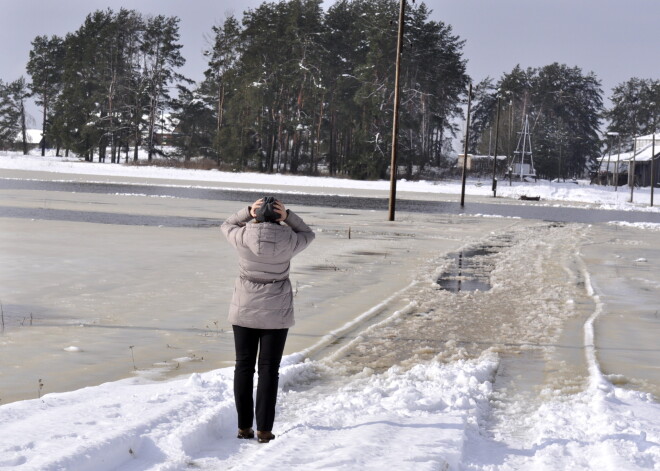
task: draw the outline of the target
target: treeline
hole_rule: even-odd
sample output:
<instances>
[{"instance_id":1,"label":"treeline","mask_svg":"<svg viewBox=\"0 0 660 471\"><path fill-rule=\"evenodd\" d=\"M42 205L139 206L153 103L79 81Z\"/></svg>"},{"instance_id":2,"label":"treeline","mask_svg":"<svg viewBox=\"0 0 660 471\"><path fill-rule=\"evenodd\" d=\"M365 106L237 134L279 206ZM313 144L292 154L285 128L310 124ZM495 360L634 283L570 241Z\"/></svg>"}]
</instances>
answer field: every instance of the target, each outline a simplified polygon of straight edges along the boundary
<instances>
[{"instance_id":1,"label":"treeline","mask_svg":"<svg viewBox=\"0 0 660 471\"><path fill-rule=\"evenodd\" d=\"M232 16L214 30L214 45L208 52L209 63L204 82L194 91L183 90L175 107L187 140L184 156L203 154L241 169L316 174L321 166L331 174L345 174L358 178L383 178L386 174L389 162L394 84L398 0L339 0L324 14L320 0L295 0L290 2L267 3L245 12L241 23ZM409 10L406 20L406 57L402 74L401 162L411 171L442 160L443 146L454 135L453 118L459 116L462 96L468 79L461 53L462 43L447 25L429 20L429 11L423 3Z\"/></svg>"},{"instance_id":2,"label":"treeline","mask_svg":"<svg viewBox=\"0 0 660 471\"><path fill-rule=\"evenodd\" d=\"M634 77L627 81L618 85L613 89L611 97L613 107L605 112L605 117L610 123L607 131L618 132L621 140L627 147L632 140L633 136L646 135L657 132L660 115L660 80L654 79L642 79ZM608 141L608 146L616 143Z\"/></svg>"},{"instance_id":3,"label":"treeline","mask_svg":"<svg viewBox=\"0 0 660 471\"><path fill-rule=\"evenodd\" d=\"M110 10L89 14L80 29L64 38L39 36L32 43L27 70L32 79L30 88L43 112L44 146L72 151L93 161L95 152L101 162L109 155L112 162L119 162L122 149L128 160L129 148L133 148L133 158L137 159L139 146L145 146L150 159L156 151L155 140L158 118L171 104L171 84L187 80L176 71L186 62L180 53L178 18L159 16L145 18L138 12L121 9L117 14Z\"/></svg>"},{"instance_id":4,"label":"treeline","mask_svg":"<svg viewBox=\"0 0 660 471\"><path fill-rule=\"evenodd\" d=\"M519 145L524 119L528 118L532 135L535 168L540 178L565 178L582 176L595 162L595 158L601 155L604 147L620 143L624 152L633 148L633 137L652 133L657 127L657 119L660 114L660 80L633 78L615 87L611 94L612 108L603 109L601 83L593 73L584 74L580 68L555 63L543 67L523 69L518 66L495 82L490 77L476 85L474 95L474 109L469 146L470 152L493 155L496 133L498 138L498 155L506 155L510 164ZM604 118L608 123L605 133L601 135L600 126ZM606 138L608 132L620 133L616 140ZM501 116L497 119L498 102Z\"/></svg>"},{"instance_id":5,"label":"treeline","mask_svg":"<svg viewBox=\"0 0 660 471\"><path fill-rule=\"evenodd\" d=\"M176 71L184 62L180 49L177 18L159 16L147 19L135 10L98 11L89 15L79 30L64 37L38 37L32 42L28 71L32 79L30 89L43 111L45 144L65 153L71 151L91 159L118 161L137 158L140 146L146 148L150 159L158 151L159 124L165 113L173 117L175 153L185 158L205 156L232 168L314 174L321 170L361 178L384 178L389 164L398 6L395 0L339 0L324 14L321 0L296 0L269 3L245 12L240 23L233 15L212 30L213 43L207 52L208 66L202 83L192 84ZM442 163L445 147L456 131L453 119L461 115L461 105L468 79L461 51L463 43L445 23L430 21L428 8L423 3L409 9L406 19L405 61L402 76L400 160L410 171Z\"/></svg>"},{"instance_id":6,"label":"treeline","mask_svg":"<svg viewBox=\"0 0 660 471\"><path fill-rule=\"evenodd\" d=\"M470 150L475 153L494 153L496 131L498 139L498 155L506 155L510 163L517 158L516 151L521 151L522 127L527 118L533 142L533 156L536 173L540 178L579 177L600 153L601 140L599 134L599 127L603 108L601 84L593 73L585 74L578 68L555 63L544 67L523 69L517 65L510 73L504 74L496 84L490 77L475 86L475 110L471 128ZM497 106L501 110L497 121Z\"/></svg>"},{"instance_id":7,"label":"treeline","mask_svg":"<svg viewBox=\"0 0 660 471\"><path fill-rule=\"evenodd\" d=\"M22 150L25 155L28 151L27 144L27 125L26 100L31 96L25 79L22 77L12 82L4 83L0 78L0 148L11 148L17 140L16 137L20 135L20 139Z\"/></svg>"},{"instance_id":8,"label":"treeline","mask_svg":"<svg viewBox=\"0 0 660 471\"><path fill-rule=\"evenodd\" d=\"M201 83L194 83L178 73L185 60L180 53L178 17L147 17L134 10L97 11L89 15L81 27L63 38L40 36L33 40L27 69L31 82L21 78L11 83L0 82L0 147L8 147L26 129L25 100L33 95L42 112L43 148L55 148L57 155L73 152L90 160L117 162L136 161L143 151L149 160L166 149L167 156L185 160L203 156L228 169L317 174L345 175L357 178L384 178L389 169L399 0L339 0L324 13L321 0L293 0L267 3L244 12L241 20L232 15L211 30L206 69ZM540 68L515 68L497 81L487 78L475 86L469 148L471 153L507 155L511 165L525 117L530 121L537 174L545 178L580 176L601 152L603 142L597 133L604 117L609 123L608 131L618 131L625 146L630 137L652 131L660 108L659 81L633 79L614 88L611 110L603 110L601 83L594 74L556 63ZM408 4L401 76L401 99L398 162L407 178L453 166L451 143L462 128L469 79L462 51L464 42L444 23L431 20L426 4ZM493 147L496 133L499 138L497 153Z\"/></svg>"}]
</instances>

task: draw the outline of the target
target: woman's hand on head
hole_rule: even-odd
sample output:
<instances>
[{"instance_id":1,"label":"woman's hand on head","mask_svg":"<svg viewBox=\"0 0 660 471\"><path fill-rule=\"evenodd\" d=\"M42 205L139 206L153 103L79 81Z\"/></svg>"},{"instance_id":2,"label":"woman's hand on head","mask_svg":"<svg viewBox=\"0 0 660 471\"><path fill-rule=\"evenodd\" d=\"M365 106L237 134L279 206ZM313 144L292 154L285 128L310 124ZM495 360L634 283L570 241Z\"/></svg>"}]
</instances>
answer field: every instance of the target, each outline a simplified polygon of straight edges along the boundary
<instances>
[{"instance_id":1,"label":"woman's hand on head","mask_svg":"<svg viewBox=\"0 0 660 471\"><path fill-rule=\"evenodd\" d=\"M276 213L280 215L280 218L277 219L277 222L281 222L285 221L288 215L286 211L286 209L284 205L281 201L277 200L276 200L273 206L274 209Z\"/></svg>"},{"instance_id":2,"label":"woman's hand on head","mask_svg":"<svg viewBox=\"0 0 660 471\"><path fill-rule=\"evenodd\" d=\"M256 211L262 206L263 202L263 198L259 198L261 199L256 200L251 206L249 211L251 216L256 219Z\"/></svg>"}]
</instances>

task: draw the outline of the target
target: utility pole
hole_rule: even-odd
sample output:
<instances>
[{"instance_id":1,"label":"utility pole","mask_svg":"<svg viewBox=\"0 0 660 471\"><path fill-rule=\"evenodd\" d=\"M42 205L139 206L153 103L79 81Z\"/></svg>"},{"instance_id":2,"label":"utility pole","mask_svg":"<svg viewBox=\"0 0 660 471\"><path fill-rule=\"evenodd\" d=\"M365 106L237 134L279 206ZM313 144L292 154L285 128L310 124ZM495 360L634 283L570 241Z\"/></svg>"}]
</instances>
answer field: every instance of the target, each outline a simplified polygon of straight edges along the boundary
<instances>
[{"instance_id":1,"label":"utility pole","mask_svg":"<svg viewBox=\"0 0 660 471\"><path fill-rule=\"evenodd\" d=\"M631 163L629 167L629 183L631 192L630 195L630 203L634 202L633 201L633 197L635 178L635 165L636 143L636 139L633 134L633 151Z\"/></svg>"},{"instance_id":2,"label":"utility pole","mask_svg":"<svg viewBox=\"0 0 660 471\"><path fill-rule=\"evenodd\" d=\"M655 103L651 103L654 109L654 120L652 132L653 132L652 137L652 144L651 163L650 170L651 174L650 181L651 188L650 197L650 206L653 206L654 202L654 196L655 174L654 164L655 156L655 139L657 123L657 113L655 110Z\"/></svg>"},{"instance_id":3,"label":"utility pole","mask_svg":"<svg viewBox=\"0 0 660 471\"><path fill-rule=\"evenodd\" d=\"M463 164L462 181L461 200L460 204L462 208L464 206L465 194L466 179L467 171L467 159L469 140L470 113L471 109L472 89L472 85L471 81L469 85L468 96L468 102L467 115L465 136Z\"/></svg>"},{"instance_id":4,"label":"utility pole","mask_svg":"<svg viewBox=\"0 0 660 471\"><path fill-rule=\"evenodd\" d=\"M512 145L512 135L514 123L514 98L512 97L510 101L509 118L509 137L507 162L508 166L509 180L509 186L512 186L512 168L513 164L514 156ZM513 95L513 93L509 91L510 94Z\"/></svg>"},{"instance_id":5,"label":"utility pole","mask_svg":"<svg viewBox=\"0 0 660 471\"><path fill-rule=\"evenodd\" d=\"M395 72L395 88L393 118L392 145L391 155L390 178L389 220L394 222L395 218L396 184L397 176L397 158L398 136L398 121L400 97L400 86L399 82L400 76L400 66L402 51L404 30L405 8L406 0L400 0L400 4L397 46Z\"/></svg>"},{"instance_id":6,"label":"utility pole","mask_svg":"<svg viewBox=\"0 0 660 471\"><path fill-rule=\"evenodd\" d=\"M654 130L652 138L652 143L651 166L651 177L650 182L651 186L650 199L650 206L653 206L654 189L655 181L654 169L655 147L655 123L654 125Z\"/></svg>"},{"instance_id":7,"label":"utility pole","mask_svg":"<svg viewBox=\"0 0 660 471\"><path fill-rule=\"evenodd\" d=\"M612 143L610 142L608 158L607 164L606 175L606 187L609 181L609 175L610 167L611 153ZM609 136L619 136L619 132L610 131L612 132L607 132L608 137ZM620 144L619 146L619 154L620 152ZM617 168L618 166L618 158L617 160Z\"/></svg>"},{"instance_id":8,"label":"utility pole","mask_svg":"<svg viewBox=\"0 0 660 471\"><path fill-rule=\"evenodd\" d=\"M620 136L619 134L618 142L618 146L617 163L615 169L615 183L614 181L615 187L615 191L618 191L618 174L620 162L621 147Z\"/></svg>"},{"instance_id":9,"label":"utility pole","mask_svg":"<svg viewBox=\"0 0 660 471\"><path fill-rule=\"evenodd\" d=\"M498 146L499 126L500 106L501 94L499 89L497 95L497 101L496 124L495 143L494 147L493 168L492 185L493 197L496 197L497 185L496 173L497 167L497 152Z\"/></svg>"}]
</instances>

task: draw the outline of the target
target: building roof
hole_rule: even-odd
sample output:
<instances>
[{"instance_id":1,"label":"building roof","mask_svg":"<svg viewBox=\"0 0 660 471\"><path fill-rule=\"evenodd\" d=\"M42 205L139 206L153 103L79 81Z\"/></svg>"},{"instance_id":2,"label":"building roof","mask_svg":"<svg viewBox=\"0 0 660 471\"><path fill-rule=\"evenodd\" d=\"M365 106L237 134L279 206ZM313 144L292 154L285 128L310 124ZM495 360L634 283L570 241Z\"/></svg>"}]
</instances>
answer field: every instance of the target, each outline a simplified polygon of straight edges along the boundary
<instances>
[{"instance_id":1,"label":"building roof","mask_svg":"<svg viewBox=\"0 0 660 471\"><path fill-rule=\"evenodd\" d=\"M623 152L619 154L607 154L602 156L599 160L600 163L599 168L600 171L605 171L616 172L617 161L619 164L619 172L624 169L627 171L627 163L632 157L632 152ZM607 167L609 162L609 168Z\"/></svg>"},{"instance_id":2,"label":"building roof","mask_svg":"<svg viewBox=\"0 0 660 471\"><path fill-rule=\"evenodd\" d=\"M647 141L651 142L653 138L653 134L647 134L649 135L640 136L636 137L636 140L641 141L649 140ZM655 133L655 134L656 146L660 140L660 133Z\"/></svg>"},{"instance_id":3,"label":"building roof","mask_svg":"<svg viewBox=\"0 0 660 471\"><path fill-rule=\"evenodd\" d=\"M616 153L608 154L604 155L599 158L600 166L600 171L606 171L608 166L608 157L610 164L610 172L614 169L617 161L622 162L630 162L633 157L633 151L628 152L624 152L620 154ZM635 154L635 162L641 162L650 161L652 156L653 147L652 143L649 143L637 150ZM656 135L655 155L657 159L660 154L660 135ZM649 135L648 138L651 139L652 135Z\"/></svg>"},{"instance_id":4,"label":"building roof","mask_svg":"<svg viewBox=\"0 0 660 471\"><path fill-rule=\"evenodd\" d=\"M655 148L654 150L652 144L649 144L641 148L635 155L635 161L637 162L650 161L652 157L652 151L655 150L655 156L658 156L660 153L660 142L656 142ZM631 154L627 158L628 161L632 160L632 153L628 153Z\"/></svg>"}]
</instances>

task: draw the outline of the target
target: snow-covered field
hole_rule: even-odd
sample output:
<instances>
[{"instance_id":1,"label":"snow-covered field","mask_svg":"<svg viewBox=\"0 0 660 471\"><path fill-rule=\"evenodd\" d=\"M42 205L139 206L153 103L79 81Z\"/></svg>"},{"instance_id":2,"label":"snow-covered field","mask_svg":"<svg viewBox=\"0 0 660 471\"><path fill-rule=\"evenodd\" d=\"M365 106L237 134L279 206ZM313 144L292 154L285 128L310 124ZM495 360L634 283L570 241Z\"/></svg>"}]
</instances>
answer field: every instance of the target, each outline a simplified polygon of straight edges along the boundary
<instances>
[{"instance_id":1,"label":"snow-covered field","mask_svg":"<svg viewBox=\"0 0 660 471\"><path fill-rule=\"evenodd\" d=\"M489 293L439 294L432 280L420 275L406 294L408 305L372 325L326 359L306 360L305 352L288 355L283 362L275 441L266 445L235 439L236 427L231 368L223 368L164 382L151 382L138 377L0 406L0 469L33 470L66 470L305 469L496 470L660 470L660 406L649 393L617 386L617 378L604 374L597 352L594 327L606 308L580 255L578 242L589 230L578 225L566 228L543 225L516 226L504 236L518 241L513 250L502 252L492 275L493 289ZM212 184L309 187L311 191L348 194L355 190L387 191L389 182L362 182L335 179L142 168L0 155L0 169L41 172L108 177L160 179L198 185ZM564 321L580 318L579 309L588 309L578 328L584 369L568 381L574 367L565 361L546 375L563 378L556 385L547 380L537 399L525 401L524 391L496 387L512 354L522 357L531 352L550 356L564 340L560 331ZM498 194L513 198L530 192L560 204L590 204L637 211L647 204L625 202L626 191L582 185L542 183L499 187ZM399 192L456 195L461 189L459 183L399 182ZM658 225L613 223L610 227L638 231L658 231ZM490 196L489 181L480 186L471 181L467 194ZM541 287L527 283L515 274L527 272ZM639 190L635 201L648 201L648 191ZM538 237L539 231L552 231L549 237ZM493 305L504 306L497 312L488 312ZM472 315L480 320L468 328ZM511 302L515 293L523 302ZM401 362L396 352L407 354Z\"/></svg>"},{"instance_id":2,"label":"snow-covered field","mask_svg":"<svg viewBox=\"0 0 660 471\"><path fill-rule=\"evenodd\" d=\"M195 186L210 184L252 185L261 190L270 187L296 187L327 194L357 195L362 191L380 192L386 196L389 191L389 181L363 181L324 177L311 177L279 174L271 175L255 173L237 173L214 171L190 170L156 167L140 167L103 163L87 163L75 158L42 157L33 155L6 154L0 154L0 169L25 170L104 177L106 182L108 178L117 177L146 178L185 184L195 181ZM526 183L500 181L496 192L500 197L517 199L521 196L539 196L542 201L564 204L584 203L604 209L609 209L660 212L659 204L649 207L650 188L636 189L633 196L634 202L630 203L630 189L624 186L615 191L613 187L590 185L588 181L554 183L546 181ZM414 181L398 180L397 191L401 193L436 195L461 195L461 181ZM492 196L490 179L480 180L470 179L465 192L470 196Z\"/></svg>"}]
</instances>

